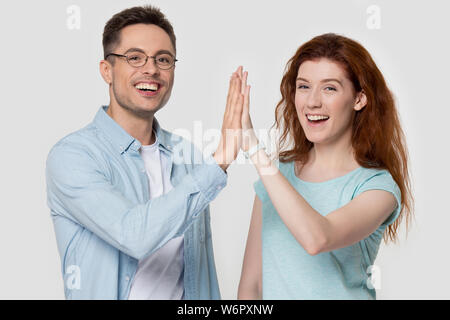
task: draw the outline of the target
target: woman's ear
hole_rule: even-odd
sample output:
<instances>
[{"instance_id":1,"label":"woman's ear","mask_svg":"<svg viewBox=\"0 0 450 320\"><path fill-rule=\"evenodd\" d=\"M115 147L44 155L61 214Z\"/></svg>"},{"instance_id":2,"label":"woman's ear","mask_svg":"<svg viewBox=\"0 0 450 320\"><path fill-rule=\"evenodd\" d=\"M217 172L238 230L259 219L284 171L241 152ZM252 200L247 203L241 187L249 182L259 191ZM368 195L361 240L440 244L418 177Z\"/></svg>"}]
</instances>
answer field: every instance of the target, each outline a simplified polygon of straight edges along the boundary
<instances>
[{"instance_id":1,"label":"woman's ear","mask_svg":"<svg viewBox=\"0 0 450 320\"><path fill-rule=\"evenodd\" d=\"M359 111L363 109L367 104L367 98L365 94L364 90L361 90L357 95L356 102L354 108L355 111Z\"/></svg>"},{"instance_id":2,"label":"woman's ear","mask_svg":"<svg viewBox=\"0 0 450 320\"><path fill-rule=\"evenodd\" d=\"M105 82L109 85L111 85L112 81L112 66L109 62L105 60L101 60L100 63L99 68L100 66L100 71L101 75Z\"/></svg>"}]
</instances>

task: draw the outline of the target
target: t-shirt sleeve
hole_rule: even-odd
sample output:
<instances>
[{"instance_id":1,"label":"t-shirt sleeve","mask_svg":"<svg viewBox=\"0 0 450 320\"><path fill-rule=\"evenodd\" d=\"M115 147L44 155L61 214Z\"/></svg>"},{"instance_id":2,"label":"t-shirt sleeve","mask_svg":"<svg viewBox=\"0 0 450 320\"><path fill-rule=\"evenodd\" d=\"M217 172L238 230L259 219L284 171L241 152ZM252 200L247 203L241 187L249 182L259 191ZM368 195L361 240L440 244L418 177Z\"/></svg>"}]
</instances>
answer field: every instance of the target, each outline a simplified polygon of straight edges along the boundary
<instances>
[{"instance_id":1,"label":"t-shirt sleeve","mask_svg":"<svg viewBox=\"0 0 450 320\"><path fill-rule=\"evenodd\" d=\"M253 186L256 194L261 201L262 202L266 202L264 201L270 200L269 196L262 182L261 178L260 178L255 182L254 182ZM286 176L285 171L284 173L285 168L281 162L277 159L274 161L274 165L279 169L282 174Z\"/></svg>"},{"instance_id":2,"label":"t-shirt sleeve","mask_svg":"<svg viewBox=\"0 0 450 320\"><path fill-rule=\"evenodd\" d=\"M261 180L262 179L258 179L253 185L256 195L257 195L261 202L265 202L269 197L267 192Z\"/></svg>"},{"instance_id":3,"label":"t-shirt sleeve","mask_svg":"<svg viewBox=\"0 0 450 320\"><path fill-rule=\"evenodd\" d=\"M384 190L393 194L397 202L397 206L389 217L383 222L382 226L388 226L394 222L398 217L401 211L402 206L401 203L401 192L398 186L388 171L382 170L377 172L369 177L360 185L355 194L355 197L360 194L366 191L371 190Z\"/></svg>"}]
</instances>

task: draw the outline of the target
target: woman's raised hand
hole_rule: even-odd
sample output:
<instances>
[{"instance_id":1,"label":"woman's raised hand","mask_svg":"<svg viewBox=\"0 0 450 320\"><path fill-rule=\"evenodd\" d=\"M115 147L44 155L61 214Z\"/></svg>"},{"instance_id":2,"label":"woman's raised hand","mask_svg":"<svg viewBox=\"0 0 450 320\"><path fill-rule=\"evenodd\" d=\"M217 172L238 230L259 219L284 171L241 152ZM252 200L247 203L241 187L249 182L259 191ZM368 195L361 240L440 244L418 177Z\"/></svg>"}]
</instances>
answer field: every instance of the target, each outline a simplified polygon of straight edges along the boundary
<instances>
[{"instance_id":1,"label":"woman's raised hand","mask_svg":"<svg viewBox=\"0 0 450 320\"><path fill-rule=\"evenodd\" d=\"M242 67L238 69L238 74L241 80L241 93L243 96L243 109L241 121L242 131L242 139L241 148L243 151L247 151L253 146L258 144L258 140L254 131L252 123L249 112L250 98L249 100L250 89L250 85L247 85L248 71L243 72L243 68Z\"/></svg>"},{"instance_id":2,"label":"woman's raised hand","mask_svg":"<svg viewBox=\"0 0 450 320\"><path fill-rule=\"evenodd\" d=\"M218 147L213 156L218 164L225 170L236 158L241 147L242 139L242 117L244 101L244 94L242 94L242 65L232 74L230 81L225 112L224 115L221 132L221 138Z\"/></svg>"}]
</instances>

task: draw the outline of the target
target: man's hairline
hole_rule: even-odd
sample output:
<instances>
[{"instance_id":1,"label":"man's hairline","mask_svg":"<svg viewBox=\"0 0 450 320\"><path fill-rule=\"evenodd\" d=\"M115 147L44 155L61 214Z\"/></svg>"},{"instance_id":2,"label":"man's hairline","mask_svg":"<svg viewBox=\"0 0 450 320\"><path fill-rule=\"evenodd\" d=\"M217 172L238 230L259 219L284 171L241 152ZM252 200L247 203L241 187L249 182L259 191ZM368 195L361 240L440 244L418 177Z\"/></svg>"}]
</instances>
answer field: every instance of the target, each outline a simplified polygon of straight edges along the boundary
<instances>
[{"instance_id":1,"label":"man's hairline","mask_svg":"<svg viewBox=\"0 0 450 320\"><path fill-rule=\"evenodd\" d=\"M149 25L154 25L156 26L166 33L169 38L172 48L176 56L177 50L176 52L176 48L168 32L156 24L152 23L149 23L140 22L136 23L133 23L123 27L119 30L118 31L117 41L115 41L116 44L114 46L114 42L110 44L111 45L112 45L111 49L107 50L110 52L105 52L104 54L105 56L111 53L115 53L112 51L114 51L120 46L122 37L121 38L121 33L123 29L129 26L140 24Z\"/></svg>"}]
</instances>

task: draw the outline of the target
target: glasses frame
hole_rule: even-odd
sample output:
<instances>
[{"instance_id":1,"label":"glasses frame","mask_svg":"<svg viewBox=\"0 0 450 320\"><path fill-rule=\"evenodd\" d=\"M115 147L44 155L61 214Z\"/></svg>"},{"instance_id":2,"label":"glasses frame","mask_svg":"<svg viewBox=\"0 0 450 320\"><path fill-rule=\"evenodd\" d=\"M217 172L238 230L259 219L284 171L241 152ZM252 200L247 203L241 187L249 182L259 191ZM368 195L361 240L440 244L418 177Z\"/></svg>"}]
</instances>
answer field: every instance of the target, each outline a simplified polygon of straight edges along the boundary
<instances>
[{"instance_id":1,"label":"glasses frame","mask_svg":"<svg viewBox=\"0 0 450 320\"><path fill-rule=\"evenodd\" d=\"M174 59L174 61L172 65L167 68L164 68L160 66L157 62L156 57L161 54L159 54L155 56L151 56L145 55L145 53L137 51L140 53L146 56L145 62L140 66L133 66L130 62L128 58L130 56L126 55L118 54L114 53L110 53L105 56L105 60L110 56L122 57L126 59L127 63L131 66L135 68L139 68L145 66L147 63L149 58L152 58L155 64L159 69L164 70L169 70L173 68L178 60L172 56ZM169 53L165 53L163 54L167 54Z\"/></svg>"}]
</instances>

